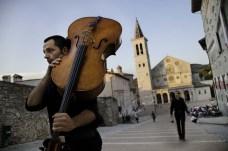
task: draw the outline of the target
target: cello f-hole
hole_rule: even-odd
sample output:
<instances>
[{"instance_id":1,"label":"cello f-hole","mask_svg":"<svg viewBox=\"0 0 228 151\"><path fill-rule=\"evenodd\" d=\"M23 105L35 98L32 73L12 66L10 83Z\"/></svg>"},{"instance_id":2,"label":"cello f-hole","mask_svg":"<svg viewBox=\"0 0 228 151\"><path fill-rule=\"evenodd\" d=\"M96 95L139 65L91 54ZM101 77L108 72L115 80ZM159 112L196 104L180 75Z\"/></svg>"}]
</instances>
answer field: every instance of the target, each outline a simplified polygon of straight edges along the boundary
<instances>
[{"instance_id":1,"label":"cello f-hole","mask_svg":"<svg viewBox=\"0 0 228 151\"><path fill-rule=\"evenodd\" d=\"M98 45L99 46L93 46L94 49L99 49L101 45L102 42L106 42L105 43L109 41L105 38L104 38L102 39L101 40Z\"/></svg>"}]
</instances>

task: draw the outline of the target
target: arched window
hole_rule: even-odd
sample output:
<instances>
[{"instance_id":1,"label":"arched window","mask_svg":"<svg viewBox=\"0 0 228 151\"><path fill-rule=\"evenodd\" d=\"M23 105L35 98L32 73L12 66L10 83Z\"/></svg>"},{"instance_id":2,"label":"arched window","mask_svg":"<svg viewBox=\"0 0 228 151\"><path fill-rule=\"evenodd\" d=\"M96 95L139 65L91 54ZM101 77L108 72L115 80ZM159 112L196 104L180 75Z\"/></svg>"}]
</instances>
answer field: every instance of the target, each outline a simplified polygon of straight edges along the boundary
<instances>
[{"instance_id":1,"label":"arched window","mask_svg":"<svg viewBox=\"0 0 228 151\"><path fill-rule=\"evenodd\" d=\"M161 94L156 94L157 100L157 104L162 104L162 101Z\"/></svg>"},{"instance_id":2,"label":"arched window","mask_svg":"<svg viewBox=\"0 0 228 151\"><path fill-rule=\"evenodd\" d=\"M168 95L165 93L164 92L162 96L163 96L164 103L168 103Z\"/></svg>"},{"instance_id":3,"label":"arched window","mask_svg":"<svg viewBox=\"0 0 228 151\"><path fill-rule=\"evenodd\" d=\"M186 90L184 92L184 98L186 101L190 101L190 97L189 92L190 91Z\"/></svg>"},{"instance_id":4,"label":"arched window","mask_svg":"<svg viewBox=\"0 0 228 151\"><path fill-rule=\"evenodd\" d=\"M140 49L142 55L143 53L143 48L141 42L140 44Z\"/></svg>"},{"instance_id":5,"label":"arched window","mask_svg":"<svg viewBox=\"0 0 228 151\"><path fill-rule=\"evenodd\" d=\"M137 44L136 47L136 54L139 55L139 49Z\"/></svg>"}]
</instances>

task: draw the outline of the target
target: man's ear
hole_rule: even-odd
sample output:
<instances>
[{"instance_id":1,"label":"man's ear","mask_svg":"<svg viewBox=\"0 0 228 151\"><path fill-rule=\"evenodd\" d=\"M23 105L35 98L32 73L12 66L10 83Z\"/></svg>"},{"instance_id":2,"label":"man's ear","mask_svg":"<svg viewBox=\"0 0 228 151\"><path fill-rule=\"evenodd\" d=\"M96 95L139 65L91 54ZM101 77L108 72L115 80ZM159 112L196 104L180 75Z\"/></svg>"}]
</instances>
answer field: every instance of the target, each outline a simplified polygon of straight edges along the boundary
<instances>
[{"instance_id":1,"label":"man's ear","mask_svg":"<svg viewBox=\"0 0 228 151\"><path fill-rule=\"evenodd\" d=\"M62 51L63 55L64 55L68 54L69 50L68 51L67 47L64 47Z\"/></svg>"}]
</instances>

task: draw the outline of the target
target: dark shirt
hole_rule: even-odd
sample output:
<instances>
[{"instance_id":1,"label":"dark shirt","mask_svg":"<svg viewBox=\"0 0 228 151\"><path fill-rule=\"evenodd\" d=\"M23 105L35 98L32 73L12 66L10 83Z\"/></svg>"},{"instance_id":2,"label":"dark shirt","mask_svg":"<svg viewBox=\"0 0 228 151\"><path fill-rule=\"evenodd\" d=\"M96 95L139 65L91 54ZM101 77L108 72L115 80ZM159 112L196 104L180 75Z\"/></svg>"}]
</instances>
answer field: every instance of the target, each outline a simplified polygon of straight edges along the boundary
<instances>
[{"instance_id":1,"label":"dark shirt","mask_svg":"<svg viewBox=\"0 0 228 151\"><path fill-rule=\"evenodd\" d=\"M189 112L187 107L186 103L185 103L183 98L179 98L179 100L175 99L171 102L170 113L172 115L174 110L175 114L181 115L185 115L185 111L188 113Z\"/></svg>"},{"instance_id":2,"label":"dark shirt","mask_svg":"<svg viewBox=\"0 0 228 151\"><path fill-rule=\"evenodd\" d=\"M75 129L69 132L65 133L62 134L66 136L66 141L67 139L70 141L80 139L86 139L89 137L93 137L93 135L97 135L96 129L98 126L101 118L99 114L98 113L97 105L97 101L96 99L92 100L83 100L77 99L77 95L72 95L71 100L70 98L69 104L66 111L70 117L74 117L80 113L84 110L88 110L92 111L95 115L96 116L96 120L95 120L89 124L86 125ZM48 114L50 125L50 127L52 127L53 121L52 117L55 113L59 111L60 105L61 105L62 97L58 91L57 88L53 82L50 82L43 96L43 100L42 103L36 106L29 107L26 102L26 109L30 111L35 111L43 109L45 107L47 107Z\"/></svg>"}]
</instances>

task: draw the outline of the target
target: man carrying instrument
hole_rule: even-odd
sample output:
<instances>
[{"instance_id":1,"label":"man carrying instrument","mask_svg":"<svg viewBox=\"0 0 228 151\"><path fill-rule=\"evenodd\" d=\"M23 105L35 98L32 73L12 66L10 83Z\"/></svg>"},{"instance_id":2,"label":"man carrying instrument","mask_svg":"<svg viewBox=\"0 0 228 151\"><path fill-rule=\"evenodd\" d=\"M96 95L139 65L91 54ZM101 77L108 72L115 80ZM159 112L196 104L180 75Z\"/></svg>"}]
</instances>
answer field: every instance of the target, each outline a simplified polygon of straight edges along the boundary
<instances>
[{"instance_id":1,"label":"man carrying instrument","mask_svg":"<svg viewBox=\"0 0 228 151\"><path fill-rule=\"evenodd\" d=\"M101 119L98 113L97 108L97 102L96 98L91 100L86 100L78 98L75 94L72 94L66 113L58 113L61 104L63 92L54 84L51 78L51 70L60 64L61 64L61 57L65 55L69 52L70 48L70 40L66 39L61 36L56 35L46 38L44 41L43 50L45 58L49 64L46 74L40 82L32 91L29 95L26 104L26 109L30 111L37 111L47 107L50 125L51 133L59 133L65 137L65 144L66 148L62 150L77 151L101 151L102 145L102 141L100 136L96 129Z\"/></svg>"}]
</instances>

